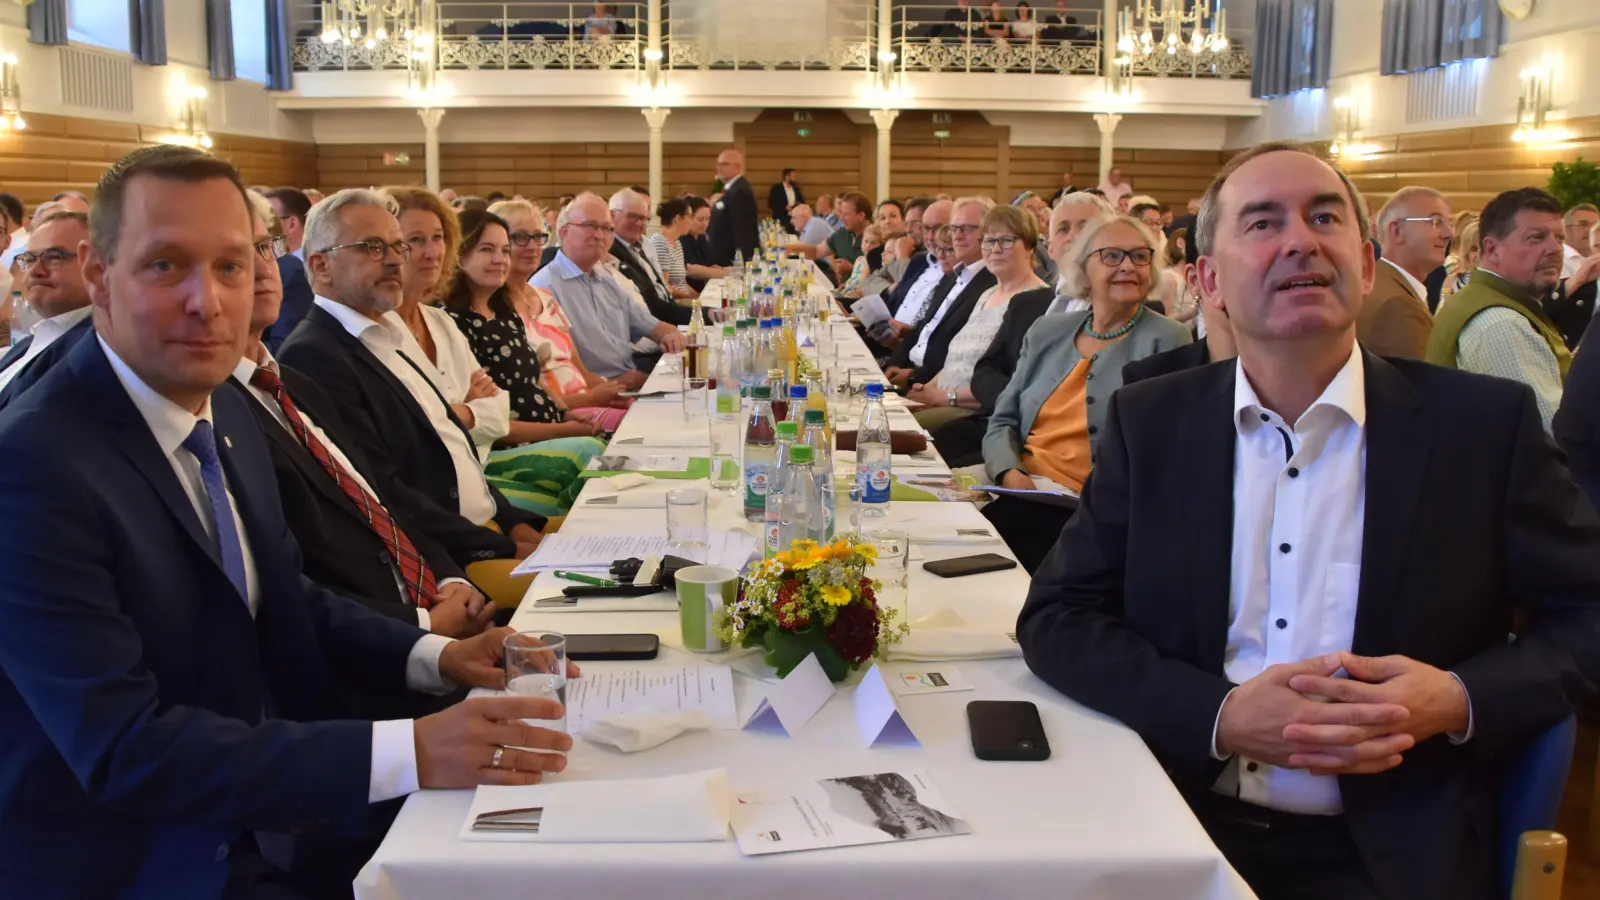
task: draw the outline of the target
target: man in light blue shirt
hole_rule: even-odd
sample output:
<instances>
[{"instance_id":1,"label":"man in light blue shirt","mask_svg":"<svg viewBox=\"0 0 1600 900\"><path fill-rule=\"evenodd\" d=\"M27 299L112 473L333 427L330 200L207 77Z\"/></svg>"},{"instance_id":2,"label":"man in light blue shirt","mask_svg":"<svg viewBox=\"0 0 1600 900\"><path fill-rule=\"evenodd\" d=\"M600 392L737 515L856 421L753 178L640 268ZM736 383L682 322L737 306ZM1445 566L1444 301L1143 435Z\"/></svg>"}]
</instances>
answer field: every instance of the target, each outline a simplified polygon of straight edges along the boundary
<instances>
[{"instance_id":1,"label":"man in light blue shirt","mask_svg":"<svg viewBox=\"0 0 1600 900\"><path fill-rule=\"evenodd\" d=\"M587 368L599 375L620 380L627 390L637 390L644 382L646 374L635 368L631 341L650 336L666 352L675 353L683 349L683 337L676 327L653 317L642 303L627 295L615 282L593 271L610 247L614 230L608 206L599 196L587 192L570 203L557 223L562 247L552 261L532 278L529 284L552 291L571 325L572 338Z\"/></svg>"}]
</instances>

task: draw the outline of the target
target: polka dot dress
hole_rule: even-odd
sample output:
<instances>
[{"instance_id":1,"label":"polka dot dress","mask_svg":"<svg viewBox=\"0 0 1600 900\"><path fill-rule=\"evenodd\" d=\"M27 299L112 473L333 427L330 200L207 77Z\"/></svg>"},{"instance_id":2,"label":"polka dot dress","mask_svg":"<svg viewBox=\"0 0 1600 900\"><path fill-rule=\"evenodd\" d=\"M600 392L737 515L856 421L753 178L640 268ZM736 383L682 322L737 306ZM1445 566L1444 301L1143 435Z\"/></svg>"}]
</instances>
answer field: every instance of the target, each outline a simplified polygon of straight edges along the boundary
<instances>
[{"instance_id":1,"label":"polka dot dress","mask_svg":"<svg viewBox=\"0 0 1600 900\"><path fill-rule=\"evenodd\" d=\"M519 317L504 304L490 301L497 317L490 319L470 310L449 313L466 337L476 359L498 386L510 395L511 419L519 421L538 423L558 423L564 421L564 413L538 384L540 373L538 355L527 341L525 329Z\"/></svg>"}]
</instances>

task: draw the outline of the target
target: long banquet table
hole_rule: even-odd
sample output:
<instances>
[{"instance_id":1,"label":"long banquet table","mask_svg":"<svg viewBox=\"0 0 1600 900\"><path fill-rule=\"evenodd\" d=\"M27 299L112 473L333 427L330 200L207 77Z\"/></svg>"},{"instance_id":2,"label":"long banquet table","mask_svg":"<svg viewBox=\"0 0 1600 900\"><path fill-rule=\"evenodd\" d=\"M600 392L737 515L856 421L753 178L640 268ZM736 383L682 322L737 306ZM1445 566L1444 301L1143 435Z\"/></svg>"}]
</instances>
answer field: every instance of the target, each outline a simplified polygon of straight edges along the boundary
<instances>
[{"instance_id":1,"label":"long banquet table","mask_svg":"<svg viewBox=\"0 0 1600 900\"><path fill-rule=\"evenodd\" d=\"M755 731L692 732L646 752L627 755L577 739L561 780L650 777L725 767L734 786L922 768L971 826L971 835L746 858L733 842L665 844L564 844L463 842L458 837L472 797L471 791L424 791L411 795L387 836L354 885L361 900L543 897L558 900L643 896L661 900L760 897L781 900L864 895L925 900L1038 897L1125 900L1228 900L1253 897L1203 831L1142 741L1123 725L1069 701L1034 677L1020 659L956 662L974 690L900 698L898 706L922 747L866 748L853 721L847 685L793 739ZM921 570L921 560L1006 550L995 545L917 544L911 568L908 603L912 620L944 606L973 626L1011 631L1029 580L1022 569L944 580ZM586 663L584 668L719 664L749 652L702 656L681 649L676 613L668 611L612 611L535 609L534 600L557 595L562 583L545 573L537 578L512 622L515 627L575 633L657 633L663 641L659 659L649 663ZM964 706L974 699L1030 700L1038 706L1053 753L1044 763L979 762L970 749ZM989 526L973 505L959 502L896 502L884 519L863 521L865 528L913 526L919 532ZM610 533L665 528L665 509L622 509L586 506L596 489L589 486L562 527L562 533ZM638 401L628 413L613 440L681 436L683 421L679 402ZM871 367L871 355L847 324L835 322L840 366ZM746 526L735 499L714 494L708 518L713 529ZM735 691L741 719L756 709L766 684L736 670ZM927 671L952 665L886 663L885 668Z\"/></svg>"}]
</instances>

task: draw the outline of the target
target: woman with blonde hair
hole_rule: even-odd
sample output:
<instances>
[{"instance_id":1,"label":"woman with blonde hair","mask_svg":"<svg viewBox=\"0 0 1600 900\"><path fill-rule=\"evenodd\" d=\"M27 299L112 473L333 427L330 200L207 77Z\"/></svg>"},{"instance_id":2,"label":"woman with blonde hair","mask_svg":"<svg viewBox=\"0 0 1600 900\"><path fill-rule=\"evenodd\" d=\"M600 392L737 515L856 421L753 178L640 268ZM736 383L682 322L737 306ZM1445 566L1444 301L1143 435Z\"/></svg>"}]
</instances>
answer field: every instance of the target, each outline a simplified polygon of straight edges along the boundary
<instances>
[{"instance_id":1,"label":"woman with blonde hair","mask_svg":"<svg viewBox=\"0 0 1600 900\"><path fill-rule=\"evenodd\" d=\"M1478 264L1480 251L1479 230L1479 222L1475 219L1466 224L1465 228L1457 234L1456 242L1459 249L1459 255L1450 267L1441 289L1440 307L1442 307L1446 299L1469 284L1471 274Z\"/></svg>"}]
</instances>

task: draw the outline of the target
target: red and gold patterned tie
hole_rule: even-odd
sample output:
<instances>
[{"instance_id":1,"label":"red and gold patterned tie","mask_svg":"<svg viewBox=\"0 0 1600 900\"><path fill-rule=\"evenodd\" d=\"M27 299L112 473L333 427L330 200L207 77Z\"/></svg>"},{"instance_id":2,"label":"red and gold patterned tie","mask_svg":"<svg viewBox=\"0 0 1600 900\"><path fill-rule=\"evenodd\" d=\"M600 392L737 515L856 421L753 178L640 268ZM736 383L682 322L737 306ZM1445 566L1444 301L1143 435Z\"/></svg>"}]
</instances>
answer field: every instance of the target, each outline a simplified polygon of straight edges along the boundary
<instances>
[{"instance_id":1,"label":"red and gold patterned tie","mask_svg":"<svg viewBox=\"0 0 1600 900\"><path fill-rule=\"evenodd\" d=\"M396 525L383 505L370 495L340 463L332 457L327 448L307 427L304 420L286 391L274 363L256 369L251 379L251 385L273 397L282 409L294 435L327 474L362 513L372 530L384 544L391 557L397 561L408 597L414 604L424 609L432 608L437 596L437 583L435 575L403 531Z\"/></svg>"}]
</instances>

